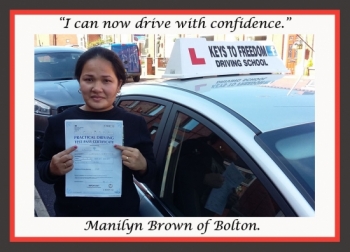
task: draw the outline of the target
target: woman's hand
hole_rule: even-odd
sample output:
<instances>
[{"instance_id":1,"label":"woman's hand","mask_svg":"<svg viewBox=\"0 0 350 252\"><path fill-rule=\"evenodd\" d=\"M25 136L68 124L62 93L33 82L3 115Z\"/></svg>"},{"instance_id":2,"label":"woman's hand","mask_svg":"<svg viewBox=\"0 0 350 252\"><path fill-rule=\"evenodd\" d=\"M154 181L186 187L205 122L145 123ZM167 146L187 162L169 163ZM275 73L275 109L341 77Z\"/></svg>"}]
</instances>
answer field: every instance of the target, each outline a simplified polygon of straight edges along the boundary
<instances>
[{"instance_id":1,"label":"woman's hand","mask_svg":"<svg viewBox=\"0 0 350 252\"><path fill-rule=\"evenodd\" d=\"M223 175L222 175L218 173L208 173L206 174L205 174L203 183L208 186L214 188L220 188L224 183L224 179Z\"/></svg>"},{"instance_id":2,"label":"woman's hand","mask_svg":"<svg viewBox=\"0 0 350 252\"><path fill-rule=\"evenodd\" d=\"M77 149L77 146L73 146L63 151L58 153L52 157L50 164L50 171L52 175L60 176L64 175L73 169L73 157L70 153Z\"/></svg>"},{"instance_id":3,"label":"woman's hand","mask_svg":"<svg viewBox=\"0 0 350 252\"><path fill-rule=\"evenodd\" d=\"M145 173L147 169L147 164L146 160L139 150L136 148L129 147L117 145L113 146L119 150L121 150L123 164L132 170L137 171L139 171L141 175Z\"/></svg>"}]
</instances>

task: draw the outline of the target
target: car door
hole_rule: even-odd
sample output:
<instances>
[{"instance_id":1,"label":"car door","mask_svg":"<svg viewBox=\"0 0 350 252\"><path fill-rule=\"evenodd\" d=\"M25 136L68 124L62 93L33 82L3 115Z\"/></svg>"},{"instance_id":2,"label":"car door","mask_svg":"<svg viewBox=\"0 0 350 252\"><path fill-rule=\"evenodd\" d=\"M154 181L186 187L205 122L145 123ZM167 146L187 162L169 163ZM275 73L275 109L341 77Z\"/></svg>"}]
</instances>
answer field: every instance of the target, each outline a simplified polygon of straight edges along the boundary
<instances>
[{"instance_id":1,"label":"car door","mask_svg":"<svg viewBox=\"0 0 350 252\"><path fill-rule=\"evenodd\" d=\"M121 44L121 49L119 55L120 59L121 58L125 68L128 73L130 72L130 58L129 45L125 44Z\"/></svg>"},{"instance_id":2,"label":"car door","mask_svg":"<svg viewBox=\"0 0 350 252\"><path fill-rule=\"evenodd\" d=\"M202 216L241 217L251 217L296 216L291 208L258 166L250 157L248 152L244 150L219 127L219 122L214 123L202 115L185 107L156 99L144 98L143 103L152 102L154 110L142 109L133 103L130 97L128 102L121 102L120 106L133 107L133 111L138 111L147 119L149 114L162 113L159 126L149 122L150 132L154 131L151 127L157 127L156 136L154 140L156 157L159 168L159 174L152 184L145 185L135 182L143 192L143 202L146 194L147 204L142 205L141 212L146 216L198 217ZM163 113L155 104L165 106Z\"/></svg>"},{"instance_id":3,"label":"car door","mask_svg":"<svg viewBox=\"0 0 350 252\"><path fill-rule=\"evenodd\" d=\"M136 44L133 44L129 45L127 50L128 54L129 62L129 66L128 72L131 74L139 74L141 70L140 69L141 66L140 65L139 52L138 47Z\"/></svg>"},{"instance_id":4,"label":"car door","mask_svg":"<svg viewBox=\"0 0 350 252\"><path fill-rule=\"evenodd\" d=\"M158 155L161 138L172 106L172 103L163 100L145 96L136 95L134 96L119 96L116 101L116 105L131 113L141 116L145 119L147 125L153 142L153 148L159 170L163 169L158 160L161 157ZM158 176L154 181L146 184L141 183L135 180L134 181L140 197L140 211L142 216L169 216L168 212L162 207L154 192L158 190L156 184L160 179ZM161 174L161 170L157 175Z\"/></svg>"},{"instance_id":5,"label":"car door","mask_svg":"<svg viewBox=\"0 0 350 252\"><path fill-rule=\"evenodd\" d=\"M162 177L162 182L158 181L159 188L158 195L163 204L176 216L230 216L251 217L295 216L294 212L286 201L254 161L250 157L248 152L244 150L220 128L219 122L213 122L202 115L179 105L173 105L159 149L158 155L164 158L159 160L164 166ZM219 174L224 178L220 185Z\"/></svg>"}]
</instances>

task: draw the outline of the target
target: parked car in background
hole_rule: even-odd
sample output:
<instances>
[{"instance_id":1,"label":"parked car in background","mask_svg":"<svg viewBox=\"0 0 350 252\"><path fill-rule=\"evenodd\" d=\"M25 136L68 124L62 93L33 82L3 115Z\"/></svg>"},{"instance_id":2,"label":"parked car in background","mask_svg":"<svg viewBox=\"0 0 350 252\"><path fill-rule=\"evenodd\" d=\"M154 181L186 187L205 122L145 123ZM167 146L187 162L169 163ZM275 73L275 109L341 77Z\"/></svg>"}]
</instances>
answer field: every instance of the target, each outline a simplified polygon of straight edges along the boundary
<instances>
[{"instance_id":1,"label":"parked car in background","mask_svg":"<svg viewBox=\"0 0 350 252\"><path fill-rule=\"evenodd\" d=\"M43 47L34 47L34 104L35 128L35 145L38 149L41 147L45 130L47 126L47 118L53 115L60 113L71 106L82 104L84 103L82 96L78 91L80 86L74 76L75 67L77 60L84 51L79 48L63 46L47 46Z\"/></svg>"},{"instance_id":2,"label":"parked car in background","mask_svg":"<svg viewBox=\"0 0 350 252\"><path fill-rule=\"evenodd\" d=\"M68 47L72 47L81 49L85 51L88 50L86 48L77 44L68 44L64 46Z\"/></svg>"},{"instance_id":3,"label":"parked car in background","mask_svg":"<svg viewBox=\"0 0 350 252\"><path fill-rule=\"evenodd\" d=\"M137 82L140 80L141 72L141 64L139 48L138 48L137 44L131 43L113 43L111 44L103 44L99 46L106 48L107 48L115 52L122 61L124 65L125 69L127 73L127 78L133 78L134 81Z\"/></svg>"}]
</instances>

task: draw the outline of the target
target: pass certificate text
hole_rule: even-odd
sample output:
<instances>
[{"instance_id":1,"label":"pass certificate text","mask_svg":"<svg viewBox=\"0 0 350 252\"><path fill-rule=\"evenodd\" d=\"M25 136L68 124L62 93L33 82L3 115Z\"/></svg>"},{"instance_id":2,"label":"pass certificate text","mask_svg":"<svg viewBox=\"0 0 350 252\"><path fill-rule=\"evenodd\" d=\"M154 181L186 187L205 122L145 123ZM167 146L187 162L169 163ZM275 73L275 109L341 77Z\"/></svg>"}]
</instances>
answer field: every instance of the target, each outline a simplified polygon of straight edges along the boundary
<instances>
[{"instance_id":1,"label":"pass certificate text","mask_svg":"<svg viewBox=\"0 0 350 252\"><path fill-rule=\"evenodd\" d=\"M67 197L120 197L122 185L122 166L121 151L114 148L114 144L123 145L123 122L116 120L65 120L65 143L67 148L76 145L77 149L71 153L73 156L73 169L66 174L66 185L65 192Z\"/></svg>"}]
</instances>

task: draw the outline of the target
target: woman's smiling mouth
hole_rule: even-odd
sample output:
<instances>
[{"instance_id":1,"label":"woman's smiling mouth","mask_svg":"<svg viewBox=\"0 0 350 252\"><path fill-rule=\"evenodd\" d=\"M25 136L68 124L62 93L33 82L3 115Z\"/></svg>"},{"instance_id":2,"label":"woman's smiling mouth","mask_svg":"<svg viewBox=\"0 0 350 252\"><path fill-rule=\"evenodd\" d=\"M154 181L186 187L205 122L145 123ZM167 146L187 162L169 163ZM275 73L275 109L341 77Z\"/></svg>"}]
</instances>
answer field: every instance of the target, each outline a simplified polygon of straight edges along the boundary
<instances>
[{"instance_id":1,"label":"woman's smiling mouth","mask_svg":"<svg viewBox=\"0 0 350 252\"><path fill-rule=\"evenodd\" d=\"M97 101L99 101L103 99L103 97L97 96L92 96L92 98L91 96L92 100Z\"/></svg>"}]
</instances>

